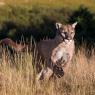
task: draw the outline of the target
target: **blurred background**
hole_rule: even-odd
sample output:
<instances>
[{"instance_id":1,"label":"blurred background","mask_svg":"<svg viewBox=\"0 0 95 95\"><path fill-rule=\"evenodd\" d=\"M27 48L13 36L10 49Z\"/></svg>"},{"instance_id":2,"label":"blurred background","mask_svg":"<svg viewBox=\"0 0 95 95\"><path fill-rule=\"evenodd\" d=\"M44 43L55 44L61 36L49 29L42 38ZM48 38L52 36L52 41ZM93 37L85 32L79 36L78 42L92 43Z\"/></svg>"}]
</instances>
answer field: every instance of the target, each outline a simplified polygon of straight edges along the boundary
<instances>
[{"instance_id":1,"label":"blurred background","mask_svg":"<svg viewBox=\"0 0 95 95\"><path fill-rule=\"evenodd\" d=\"M45 38L49 38L51 39L55 37L56 33L55 23L57 22L61 22L64 24L70 23L70 24L75 22L76 20L78 23L76 30L75 41L78 48L82 45L85 44L86 48L88 48L90 49L95 46L95 0L0 0L0 40L7 37L19 42L21 39L21 37L24 37L25 41L28 42L30 40L31 36L37 41L38 41Z\"/></svg>"}]
</instances>

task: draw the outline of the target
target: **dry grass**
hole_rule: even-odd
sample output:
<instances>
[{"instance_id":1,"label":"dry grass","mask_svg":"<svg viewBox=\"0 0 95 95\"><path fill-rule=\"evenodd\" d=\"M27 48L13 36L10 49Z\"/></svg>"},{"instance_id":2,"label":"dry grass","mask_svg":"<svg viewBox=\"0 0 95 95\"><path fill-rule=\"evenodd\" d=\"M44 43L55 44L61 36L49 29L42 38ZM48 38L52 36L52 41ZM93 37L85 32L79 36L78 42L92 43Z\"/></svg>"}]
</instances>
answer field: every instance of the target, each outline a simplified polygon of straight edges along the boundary
<instances>
[{"instance_id":1,"label":"dry grass","mask_svg":"<svg viewBox=\"0 0 95 95\"><path fill-rule=\"evenodd\" d=\"M95 95L95 55L94 55L89 59L84 55L84 51L80 50L79 50L78 54L75 55L73 59L69 69L67 73L64 77L57 80L52 80L46 83L47 82L43 82L43 83L40 87L39 85L35 83L35 78L36 74L34 69L32 63L35 63L32 57L32 53L27 53L27 52L19 54L14 54L14 58L9 54L10 53L6 54L3 49L3 55L1 56L0 63L0 95ZM14 65L12 64L15 63Z\"/></svg>"}]
</instances>

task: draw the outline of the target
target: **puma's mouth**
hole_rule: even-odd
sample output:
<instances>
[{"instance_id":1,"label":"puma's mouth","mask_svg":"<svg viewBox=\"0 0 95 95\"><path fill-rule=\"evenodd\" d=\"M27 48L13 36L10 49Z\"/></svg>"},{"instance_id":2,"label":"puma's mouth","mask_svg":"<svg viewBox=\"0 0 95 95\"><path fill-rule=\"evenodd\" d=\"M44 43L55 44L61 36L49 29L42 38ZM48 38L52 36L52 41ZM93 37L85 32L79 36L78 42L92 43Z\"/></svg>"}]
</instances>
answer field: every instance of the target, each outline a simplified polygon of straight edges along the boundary
<instances>
[{"instance_id":1,"label":"puma's mouth","mask_svg":"<svg viewBox=\"0 0 95 95\"><path fill-rule=\"evenodd\" d=\"M73 42L72 41L72 39L68 40L68 39L63 40L67 43Z\"/></svg>"}]
</instances>

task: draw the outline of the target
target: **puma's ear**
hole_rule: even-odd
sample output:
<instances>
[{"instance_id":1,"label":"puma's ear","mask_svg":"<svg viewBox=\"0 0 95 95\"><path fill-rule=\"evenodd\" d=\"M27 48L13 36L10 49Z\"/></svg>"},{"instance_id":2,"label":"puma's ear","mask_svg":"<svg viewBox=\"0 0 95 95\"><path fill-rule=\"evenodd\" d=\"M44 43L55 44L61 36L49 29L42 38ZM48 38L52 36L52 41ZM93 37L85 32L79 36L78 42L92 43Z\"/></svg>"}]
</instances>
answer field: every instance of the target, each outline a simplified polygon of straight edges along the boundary
<instances>
[{"instance_id":1,"label":"puma's ear","mask_svg":"<svg viewBox=\"0 0 95 95\"><path fill-rule=\"evenodd\" d=\"M75 28L77 24L77 22L76 22L72 24L72 27Z\"/></svg>"},{"instance_id":2,"label":"puma's ear","mask_svg":"<svg viewBox=\"0 0 95 95\"><path fill-rule=\"evenodd\" d=\"M56 28L58 29L62 27L62 24L60 23L56 23Z\"/></svg>"}]
</instances>

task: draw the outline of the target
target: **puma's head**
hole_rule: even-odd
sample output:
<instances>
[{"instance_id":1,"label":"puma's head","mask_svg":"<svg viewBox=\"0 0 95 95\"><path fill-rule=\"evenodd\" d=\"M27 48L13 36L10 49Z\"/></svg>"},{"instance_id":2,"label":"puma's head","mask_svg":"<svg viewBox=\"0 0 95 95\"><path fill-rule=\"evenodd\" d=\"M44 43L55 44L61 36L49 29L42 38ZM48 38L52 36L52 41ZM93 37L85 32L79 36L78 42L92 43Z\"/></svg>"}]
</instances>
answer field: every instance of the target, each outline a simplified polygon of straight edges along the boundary
<instances>
[{"instance_id":1,"label":"puma's head","mask_svg":"<svg viewBox=\"0 0 95 95\"><path fill-rule=\"evenodd\" d=\"M75 32L75 28L77 24L77 22L74 22L76 23L64 25L60 23L56 23L56 27L59 33L62 37L64 40L72 40L74 38Z\"/></svg>"}]
</instances>

